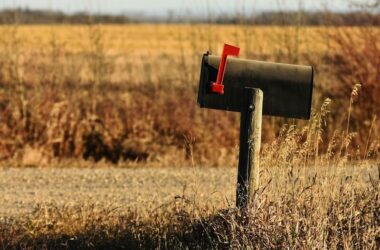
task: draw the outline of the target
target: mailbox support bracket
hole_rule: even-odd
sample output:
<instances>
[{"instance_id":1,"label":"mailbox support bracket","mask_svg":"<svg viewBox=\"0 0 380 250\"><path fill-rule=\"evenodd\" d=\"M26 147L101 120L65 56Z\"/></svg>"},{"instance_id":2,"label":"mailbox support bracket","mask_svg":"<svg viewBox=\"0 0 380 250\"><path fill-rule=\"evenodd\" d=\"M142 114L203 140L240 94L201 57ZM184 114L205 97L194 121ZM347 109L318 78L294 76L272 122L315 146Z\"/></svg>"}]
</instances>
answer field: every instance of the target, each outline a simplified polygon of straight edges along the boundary
<instances>
[{"instance_id":1,"label":"mailbox support bracket","mask_svg":"<svg viewBox=\"0 0 380 250\"><path fill-rule=\"evenodd\" d=\"M238 173L236 197L236 204L238 208L246 208L249 203L254 203L259 186L259 158L261 143L261 130L262 124L263 102L263 94L262 90L254 88L247 88L244 88L243 104L241 110L240 133L240 143L239 158Z\"/></svg>"}]
</instances>

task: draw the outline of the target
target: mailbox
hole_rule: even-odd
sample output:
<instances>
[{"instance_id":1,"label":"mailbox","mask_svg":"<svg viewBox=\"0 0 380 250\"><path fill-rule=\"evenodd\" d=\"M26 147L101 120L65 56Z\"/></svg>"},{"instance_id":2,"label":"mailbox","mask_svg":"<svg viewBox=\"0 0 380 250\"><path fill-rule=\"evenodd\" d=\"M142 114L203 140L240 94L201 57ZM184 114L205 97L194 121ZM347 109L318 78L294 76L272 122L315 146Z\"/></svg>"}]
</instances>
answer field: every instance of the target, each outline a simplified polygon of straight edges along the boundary
<instances>
[{"instance_id":1,"label":"mailbox","mask_svg":"<svg viewBox=\"0 0 380 250\"><path fill-rule=\"evenodd\" d=\"M262 115L266 115L300 119L309 119L310 115L313 86L313 68L309 66L294 65L233 58L227 58L227 55L238 56L240 48L225 43L221 58L208 53L203 55L201 66L200 80L198 94L198 104L203 108L240 112L241 116L240 129L240 141L236 204L240 208L247 207L248 203L254 199L255 191L259 186L259 158L261 139L261 131Z\"/></svg>"},{"instance_id":2,"label":"mailbox","mask_svg":"<svg viewBox=\"0 0 380 250\"><path fill-rule=\"evenodd\" d=\"M224 90L224 94L216 94L211 91L211 83L216 81L221 57L212 55L208 53L203 55L201 66L198 100L200 107L205 108L240 112L243 104L243 92L246 87L261 89L264 93L263 108L263 115L277 116L290 118L305 119L309 119L310 115L313 85L313 68L310 66L306 66L276 63L234 58L228 57L223 80Z\"/></svg>"}]
</instances>

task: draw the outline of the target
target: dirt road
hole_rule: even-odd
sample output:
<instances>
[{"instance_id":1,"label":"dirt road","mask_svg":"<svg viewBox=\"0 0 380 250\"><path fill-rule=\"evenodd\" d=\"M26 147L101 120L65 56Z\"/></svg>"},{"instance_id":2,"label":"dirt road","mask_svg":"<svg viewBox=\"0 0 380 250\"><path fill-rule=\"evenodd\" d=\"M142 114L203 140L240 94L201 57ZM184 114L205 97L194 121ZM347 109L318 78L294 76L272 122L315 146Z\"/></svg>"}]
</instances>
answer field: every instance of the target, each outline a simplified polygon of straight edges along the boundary
<instances>
[{"instance_id":1,"label":"dirt road","mask_svg":"<svg viewBox=\"0 0 380 250\"><path fill-rule=\"evenodd\" d=\"M52 203L59 205L71 204L94 203L101 205L113 204L111 206L153 208L172 201L177 197L184 195L189 196L195 195L204 202L211 202L222 205L226 202L226 198L232 200L234 192L234 183L236 179L235 169L229 168L218 169L212 168L198 169L200 168L140 169L98 168L92 169L86 168L0 168L0 216L5 216L30 213L37 204Z\"/></svg>"},{"instance_id":2,"label":"dirt road","mask_svg":"<svg viewBox=\"0 0 380 250\"><path fill-rule=\"evenodd\" d=\"M68 205L93 204L124 208L135 208L152 209L168 203L183 195L189 198L196 197L198 204L209 204L215 207L225 207L234 202L236 179L236 168L141 168L127 169L111 168L0 168L0 217L31 213L38 204L52 203L58 205ZM325 182L333 188L338 181L327 181L334 177L344 178L348 176L357 183L368 182L369 173L377 177L377 168L351 167L353 168L344 168L302 169L295 173L302 179L308 180L310 176L317 174L321 183ZM262 181L266 182L270 177L274 179L271 184L275 190L274 195L290 185L286 180L289 170L285 169L269 169L262 172Z\"/></svg>"}]
</instances>

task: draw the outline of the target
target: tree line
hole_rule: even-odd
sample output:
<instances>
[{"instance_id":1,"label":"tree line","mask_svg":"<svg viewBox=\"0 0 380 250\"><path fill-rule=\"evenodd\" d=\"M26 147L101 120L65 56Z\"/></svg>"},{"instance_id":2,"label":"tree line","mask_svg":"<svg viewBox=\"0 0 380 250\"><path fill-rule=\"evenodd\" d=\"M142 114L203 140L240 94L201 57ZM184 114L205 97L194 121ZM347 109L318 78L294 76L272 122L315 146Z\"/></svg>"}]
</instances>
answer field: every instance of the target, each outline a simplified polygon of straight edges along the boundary
<instances>
[{"instance_id":1,"label":"tree line","mask_svg":"<svg viewBox=\"0 0 380 250\"><path fill-rule=\"evenodd\" d=\"M0 24L10 24L14 23L25 24L82 24L95 23L114 24L137 23L151 22L166 23L205 23L228 24L246 24L269 25L293 25L298 24L314 26L328 25L341 26L358 26L369 25L380 26L380 13L363 11L351 12L343 12L339 13L333 12L315 12L295 11L273 12L263 12L255 15L225 14L204 17L195 15L184 17L173 13L167 16L137 16L102 14L91 14L87 12L81 12L70 14L58 11L37 10L23 9L6 9L0 11Z\"/></svg>"}]
</instances>

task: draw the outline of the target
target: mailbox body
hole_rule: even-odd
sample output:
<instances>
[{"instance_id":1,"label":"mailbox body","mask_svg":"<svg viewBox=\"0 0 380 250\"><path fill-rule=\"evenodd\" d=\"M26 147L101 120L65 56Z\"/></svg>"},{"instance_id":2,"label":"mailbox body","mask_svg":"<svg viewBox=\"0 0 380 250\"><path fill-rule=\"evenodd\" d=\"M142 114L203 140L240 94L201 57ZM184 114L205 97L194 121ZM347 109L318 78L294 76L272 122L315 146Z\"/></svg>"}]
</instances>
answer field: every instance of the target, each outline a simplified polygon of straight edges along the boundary
<instances>
[{"instance_id":1,"label":"mailbox body","mask_svg":"<svg viewBox=\"0 0 380 250\"><path fill-rule=\"evenodd\" d=\"M242 103L243 91L245 87L259 88L264 92L263 111L264 115L278 116L290 118L305 119L309 119L310 115L313 85L313 68L309 66L294 65L233 58L228 58L223 82L224 86L224 95L219 95L211 92L210 87L210 83L216 80L221 57L205 54L202 59L198 98L198 103L200 107L214 109L240 112Z\"/></svg>"}]
</instances>

